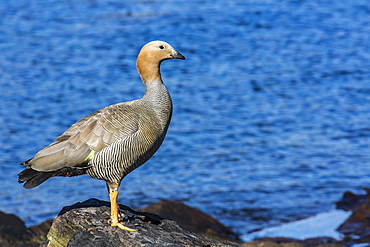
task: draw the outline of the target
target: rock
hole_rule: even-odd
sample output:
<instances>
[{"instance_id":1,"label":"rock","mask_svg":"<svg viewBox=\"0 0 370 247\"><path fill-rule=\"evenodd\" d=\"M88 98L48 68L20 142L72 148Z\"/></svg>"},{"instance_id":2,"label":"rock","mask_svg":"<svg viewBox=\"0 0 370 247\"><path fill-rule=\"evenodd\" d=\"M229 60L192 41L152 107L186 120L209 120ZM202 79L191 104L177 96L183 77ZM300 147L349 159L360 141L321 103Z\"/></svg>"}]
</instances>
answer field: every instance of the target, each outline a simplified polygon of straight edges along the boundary
<instances>
[{"instance_id":1,"label":"rock","mask_svg":"<svg viewBox=\"0 0 370 247\"><path fill-rule=\"evenodd\" d=\"M243 246L248 247L304 247L304 245L300 244L301 243L291 242L285 242L281 243L270 241L253 241L251 242L243 243L242 247Z\"/></svg>"},{"instance_id":2,"label":"rock","mask_svg":"<svg viewBox=\"0 0 370 247\"><path fill-rule=\"evenodd\" d=\"M53 220L54 219L48 219L40 224L33 226L32 226L28 228L31 233L33 237L32 237L31 241L37 243L41 243L46 240L47 233L48 233L52 224Z\"/></svg>"},{"instance_id":3,"label":"rock","mask_svg":"<svg viewBox=\"0 0 370 247\"><path fill-rule=\"evenodd\" d=\"M337 231L345 235L345 241L351 244L358 243L370 243L370 189L365 187L366 195L356 195L352 193L348 192L345 193L342 200L340 205L345 204L346 206L349 205L352 211L352 213L349 217L343 224L338 227Z\"/></svg>"},{"instance_id":4,"label":"rock","mask_svg":"<svg viewBox=\"0 0 370 247\"><path fill-rule=\"evenodd\" d=\"M357 195L349 191L344 192L344 193L341 200L335 203L337 208L345 211L353 211L358 208L361 204L365 202L366 198L368 198L370 193L370 188L364 188L365 192L366 190L366 195Z\"/></svg>"},{"instance_id":5,"label":"rock","mask_svg":"<svg viewBox=\"0 0 370 247\"><path fill-rule=\"evenodd\" d=\"M254 241L242 244L244 245L242 246L259 247L304 247L304 245L300 243L300 241L296 239L281 237L276 237L272 238L268 237L263 237L265 238L261 238L257 239Z\"/></svg>"},{"instance_id":6,"label":"rock","mask_svg":"<svg viewBox=\"0 0 370 247\"><path fill-rule=\"evenodd\" d=\"M347 239L355 240L360 239L361 241L365 241L370 242L370 198L369 193L366 199L355 209L350 216L337 230L346 236Z\"/></svg>"},{"instance_id":7,"label":"rock","mask_svg":"<svg viewBox=\"0 0 370 247\"><path fill-rule=\"evenodd\" d=\"M110 203L93 199L81 203L77 203L71 206L64 207L55 220L48 220L36 226L26 227L23 221L14 215L0 212L0 247L29 247L38 246L44 240L43 246L108 246L159 246L163 245L172 246L240 246L232 241L212 239L213 237L224 238L237 238L236 234L213 218L196 209L177 202L165 200L142 209L138 212L120 204L121 212L125 213L123 220L128 227L135 228L138 232L131 233L110 226L108 222L110 218ZM345 192L342 199L336 203L338 209L353 210L352 215L337 229L346 236L343 242L325 237L302 240L283 238L264 238L242 244L242 246L261 247L290 247L313 246L339 247L359 243L370 242L370 189L366 188L367 195L359 195L349 192Z\"/></svg>"},{"instance_id":8,"label":"rock","mask_svg":"<svg viewBox=\"0 0 370 247\"><path fill-rule=\"evenodd\" d=\"M12 214L7 214L0 211L0 247L26 247L39 246L42 241L44 241L51 225L52 220L48 220L38 225L27 228L22 220L16 216Z\"/></svg>"},{"instance_id":9,"label":"rock","mask_svg":"<svg viewBox=\"0 0 370 247\"><path fill-rule=\"evenodd\" d=\"M251 242L243 243L243 246L254 247L309 247L314 247L312 246L319 247L349 247L346 245L344 245L334 239L326 237L312 238L307 239L303 240L294 239L290 238L278 237L273 238L265 237L266 238L261 238Z\"/></svg>"},{"instance_id":10,"label":"rock","mask_svg":"<svg viewBox=\"0 0 370 247\"><path fill-rule=\"evenodd\" d=\"M148 212L159 215L164 218L176 221L182 228L195 233L205 235L214 238L221 239L238 240L239 236L233 232L227 227L222 224L212 217L206 214L195 208L186 205L180 202L164 200L157 203L152 204L145 208L138 210L141 212Z\"/></svg>"},{"instance_id":11,"label":"rock","mask_svg":"<svg viewBox=\"0 0 370 247\"><path fill-rule=\"evenodd\" d=\"M0 246L5 247L16 247L23 246L31 240L32 236L25 225L23 221L16 216L12 214L7 214L3 212L0 212ZM30 242L28 246L37 246L37 244L32 245Z\"/></svg>"},{"instance_id":12,"label":"rock","mask_svg":"<svg viewBox=\"0 0 370 247\"><path fill-rule=\"evenodd\" d=\"M142 212L137 212L125 206L120 205L120 213L124 213L124 218L120 220L129 227L137 230L137 232L130 232L122 230L116 227L111 227L108 222L110 219L110 210L109 203L95 199L91 199L64 208L55 219L47 236L47 241L41 246L48 247L78 247L76 246L93 247L128 246L132 247L137 246L239 246L238 244L228 241L215 240L206 236L198 235L183 229L174 221L168 220L154 214Z\"/></svg>"},{"instance_id":13,"label":"rock","mask_svg":"<svg viewBox=\"0 0 370 247\"><path fill-rule=\"evenodd\" d=\"M340 241L337 241L336 239L329 237L317 237L313 238L309 238L302 241L300 242L303 244L309 246L334 246L345 246L347 245L343 245Z\"/></svg>"}]
</instances>

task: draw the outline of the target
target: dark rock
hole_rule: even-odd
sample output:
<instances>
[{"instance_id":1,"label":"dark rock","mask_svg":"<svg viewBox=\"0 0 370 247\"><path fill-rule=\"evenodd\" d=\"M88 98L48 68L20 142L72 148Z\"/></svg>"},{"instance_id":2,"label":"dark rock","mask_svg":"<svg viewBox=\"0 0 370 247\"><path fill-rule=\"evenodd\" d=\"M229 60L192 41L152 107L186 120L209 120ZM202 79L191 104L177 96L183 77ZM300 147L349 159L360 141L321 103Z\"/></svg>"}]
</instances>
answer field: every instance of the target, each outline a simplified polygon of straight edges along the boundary
<instances>
[{"instance_id":1,"label":"dark rock","mask_svg":"<svg viewBox=\"0 0 370 247\"><path fill-rule=\"evenodd\" d=\"M176 221L180 227L195 233L205 235L214 238L223 239L238 240L239 236L233 232L227 227L222 224L212 217L206 214L195 208L186 205L180 202L164 200L157 203L152 204L145 208L138 210L141 212L148 212L159 215L164 218Z\"/></svg>"},{"instance_id":2,"label":"dark rock","mask_svg":"<svg viewBox=\"0 0 370 247\"><path fill-rule=\"evenodd\" d=\"M0 247L28 247L39 246L39 243L45 240L42 246L108 246L159 246L163 245L172 246L238 246L238 244L227 240L216 240L212 237L229 238L238 238L232 231L211 217L195 209L178 202L164 201L151 205L138 212L120 204L121 212L125 212L125 217L121 219L129 227L137 229L137 233L127 232L111 226L108 222L110 218L110 203L94 199L91 199L82 203L77 203L71 206L64 207L54 221L48 220L38 225L27 228L22 220L14 215L0 212ZM283 238L262 238L251 242L243 243L243 246L293 247L310 246L340 247L356 243L370 242L370 189L366 189L367 195L359 195L349 192L345 192L342 199L337 204L337 208L345 210L353 210L352 215L337 229L345 235L345 239L341 242L330 238L318 238L302 240ZM168 219L176 220L178 224ZM203 236L197 234L208 235ZM47 231L48 235L46 240Z\"/></svg>"},{"instance_id":3,"label":"dark rock","mask_svg":"<svg viewBox=\"0 0 370 247\"><path fill-rule=\"evenodd\" d=\"M84 202L75 204L71 206L63 208L59 215L55 219L47 236L47 242L42 246L57 247L66 246L70 247L81 246L87 247L91 246L102 246L106 247L115 246L128 246L132 247L137 246L240 246L236 243L217 240L204 236L195 234L183 229L175 222L150 213L141 212L137 212L127 207L120 205L120 213L124 213L124 217L119 219L129 227L137 230L137 232L130 232L122 230L116 227L111 227L109 223L110 217L110 210L109 203L95 199L91 199Z\"/></svg>"},{"instance_id":4,"label":"dark rock","mask_svg":"<svg viewBox=\"0 0 370 247\"><path fill-rule=\"evenodd\" d=\"M41 242L45 240L48 232L49 231L53 221L54 220L50 219L45 221L40 224L33 226L32 226L28 228L32 235L33 235L32 239L36 242Z\"/></svg>"},{"instance_id":5,"label":"dark rock","mask_svg":"<svg viewBox=\"0 0 370 247\"><path fill-rule=\"evenodd\" d=\"M343 243L338 242L334 239L326 237L312 238L303 240L299 240L290 238L277 237L273 238L265 237L266 238L261 238L251 242L243 243L243 246L256 247L314 247L312 246L319 247L349 247L346 245L341 244Z\"/></svg>"},{"instance_id":6,"label":"dark rock","mask_svg":"<svg viewBox=\"0 0 370 247\"><path fill-rule=\"evenodd\" d=\"M350 237L354 235L359 237L363 239L370 236L370 197L367 197L365 201L358 207L354 210L350 216L337 230L342 233Z\"/></svg>"},{"instance_id":7,"label":"dark rock","mask_svg":"<svg viewBox=\"0 0 370 247\"><path fill-rule=\"evenodd\" d=\"M300 242L306 245L313 246L332 246L333 244L337 244L334 246L343 246L343 245L339 243L336 239L329 237L317 237L313 238L309 238L302 241Z\"/></svg>"},{"instance_id":8,"label":"dark rock","mask_svg":"<svg viewBox=\"0 0 370 247\"><path fill-rule=\"evenodd\" d=\"M38 243L32 243L31 241L32 235L29 231L25 225L23 221L16 216L12 214L7 214L0 211L0 246L5 247L13 247L34 246L38 246Z\"/></svg>"},{"instance_id":9,"label":"dark rock","mask_svg":"<svg viewBox=\"0 0 370 247\"><path fill-rule=\"evenodd\" d=\"M266 242L283 243L300 243L301 241L297 239L284 237L262 237L264 238L259 238L255 240L257 241Z\"/></svg>"},{"instance_id":10,"label":"dark rock","mask_svg":"<svg viewBox=\"0 0 370 247\"><path fill-rule=\"evenodd\" d=\"M366 190L366 195L357 195L349 191L346 191L343 195L340 201L339 201L335 203L337 208L345 211L353 211L357 208L363 203L365 202L366 198L368 198L370 195L369 196L370 190L370 188L364 188L365 192Z\"/></svg>"},{"instance_id":11,"label":"dark rock","mask_svg":"<svg viewBox=\"0 0 370 247\"><path fill-rule=\"evenodd\" d=\"M242 246L251 247L303 247L305 246L301 244L296 242L286 242L280 243L272 241L254 241L250 242L244 243L243 244Z\"/></svg>"},{"instance_id":12,"label":"dark rock","mask_svg":"<svg viewBox=\"0 0 370 247\"><path fill-rule=\"evenodd\" d=\"M337 231L345 235L344 241L351 244L356 243L370 243L370 189L365 187L366 195L356 195L352 193L348 192L345 193L342 200L340 201L341 205L345 205L352 210L352 213L349 217L343 224L338 227Z\"/></svg>"},{"instance_id":13,"label":"dark rock","mask_svg":"<svg viewBox=\"0 0 370 247\"><path fill-rule=\"evenodd\" d=\"M265 246L278 247L282 246L297 247L303 247L304 245L300 243L300 241L296 239L291 238L279 237L262 237L264 238L259 238L252 242L252 243L257 244L259 243L260 244L256 246ZM256 245L251 245L254 246Z\"/></svg>"}]
</instances>

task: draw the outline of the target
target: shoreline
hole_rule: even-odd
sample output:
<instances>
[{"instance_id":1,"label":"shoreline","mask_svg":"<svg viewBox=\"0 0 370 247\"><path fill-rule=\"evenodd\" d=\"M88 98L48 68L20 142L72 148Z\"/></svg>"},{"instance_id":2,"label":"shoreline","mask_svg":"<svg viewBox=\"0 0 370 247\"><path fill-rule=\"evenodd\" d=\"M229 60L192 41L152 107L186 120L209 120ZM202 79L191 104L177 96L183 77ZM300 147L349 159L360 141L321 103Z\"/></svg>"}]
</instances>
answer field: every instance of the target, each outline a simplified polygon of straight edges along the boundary
<instances>
[{"instance_id":1,"label":"shoreline","mask_svg":"<svg viewBox=\"0 0 370 247\"><path fill-rule=\"evenodd\" d=\"M297 243L303 246L310 246L330 244L331 247L336 246L352 246L356 244L361 244L361 246L370 246L363 243L370 243L370 234L367 229L370 228L370 188L364 188L366 194L357 195L348 191L344 193L342 199L336 203L336 209L328 212L323 212L313 216L300 220L286 223L278 226L270 227L249 233L239 235L210 216L196 209L179 202L164 200L150 205L137 211L131 210L140 214L147 214L156 215L160 221L162 219L167 219L175 221L180 227L196 234L204 235L211 238L238 243L242 246L254 246L255 244L268 243L282 244L283 243ZM47 220L40 224L27 227L21 219L13 214L7 214L0 211L0 243L10 241L10 245L3 246L37 246L43 241L47 240L47 235L53 223L64 211L72 209L77 203L71 206L64 207L56 218ZM97 201L97 208L102 205L106 206L110 203L94 199L90 199L84 202ZM129 208L122 205L121 207Z\"/></svg>"}]
</instances>

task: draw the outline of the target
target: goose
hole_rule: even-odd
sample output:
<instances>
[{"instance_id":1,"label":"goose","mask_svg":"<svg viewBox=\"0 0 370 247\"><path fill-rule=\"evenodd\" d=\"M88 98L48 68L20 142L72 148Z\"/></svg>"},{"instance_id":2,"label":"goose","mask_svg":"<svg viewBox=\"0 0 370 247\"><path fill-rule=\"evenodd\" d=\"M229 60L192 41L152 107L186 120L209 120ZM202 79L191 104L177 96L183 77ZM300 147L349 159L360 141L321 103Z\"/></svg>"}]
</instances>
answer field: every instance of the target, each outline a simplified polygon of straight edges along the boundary
<instances>
[{"instance_id":1,"label":"goose","mask_svg":"<svg viewBox=\"0 0 370 247\"><path fill-rule=\"evenodd\" d=\"M119 222L119 207L117 201L119 187L122 180L129 173L143 164L151 158L161 145L168 129L172 114L172 103L170 95L161 78L160 67L162 61L169 59L185 59L185 57L164 41L152 41L143 46L138 55L136 63L137 69L145 88L145 93L141 99L111 105L97 111L79 120L70 127L51 144L38 152L34 157L22 163L26 168L18 174L18 182L24 183L23 188L30 189L36 187L51 177L61 176L69 177L87 174L91 177L105 181L110 199L111 212L111 226L130 231L136 231Z\"/></svg>"}]
</instances>

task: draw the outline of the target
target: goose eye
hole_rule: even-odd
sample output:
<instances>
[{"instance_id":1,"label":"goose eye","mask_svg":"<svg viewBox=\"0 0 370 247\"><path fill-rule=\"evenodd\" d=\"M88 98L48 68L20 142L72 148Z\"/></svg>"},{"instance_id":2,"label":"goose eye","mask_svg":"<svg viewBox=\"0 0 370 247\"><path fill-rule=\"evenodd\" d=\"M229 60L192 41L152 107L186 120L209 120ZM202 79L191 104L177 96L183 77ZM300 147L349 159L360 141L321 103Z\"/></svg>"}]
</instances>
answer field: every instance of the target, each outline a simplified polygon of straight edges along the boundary
<instances>
[{"instance_id":1,"label":"goose eye","mask_svg":"<svg viewBox=\"0 0 370 247\"><path fill-rule=\"evenodd\" d=\"M165 48L162 44L160 47L159 45L159 49L163 50Z\"/></svg>"}]
</instances>

